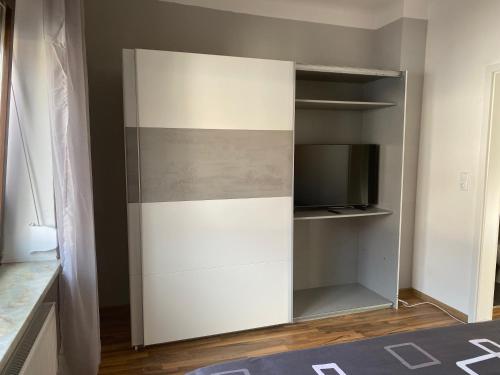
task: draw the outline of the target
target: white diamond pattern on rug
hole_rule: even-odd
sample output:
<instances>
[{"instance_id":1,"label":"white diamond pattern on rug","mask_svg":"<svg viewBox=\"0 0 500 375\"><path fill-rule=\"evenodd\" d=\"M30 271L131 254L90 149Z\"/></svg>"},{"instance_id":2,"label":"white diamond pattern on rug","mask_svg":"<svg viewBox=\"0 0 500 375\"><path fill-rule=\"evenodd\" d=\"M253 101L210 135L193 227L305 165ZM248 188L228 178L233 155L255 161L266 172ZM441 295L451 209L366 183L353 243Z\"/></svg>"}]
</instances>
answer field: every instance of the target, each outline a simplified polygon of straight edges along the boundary
<instances>
[{"instance_id":1,"label":"white diamond pattern on rug","mask_svg":"<svg viewBox=\"0 0 500 375\"><path fill-rule=\"evenodd\" d=\"M402 363L406 367L411 370L415 370L423 368L438 365L442 363L423 349L417 345L409 341L408 343L386 346L383 348L387 351ZM405 359L401 355L397 353L395 349L402 348L406 347L410 347L415 349L417 354L421 354L429 359L429 361L424 362L416 364L409 364L409 358Z\"/></svg>"},{"instance_id":2,"label":"white diamond pattern on rug","mask_svg":"<svg viewBox=\"0 0 500 375\"><path fill-rule=\"evenodd\" d=\"M312 366L315 371L317 375L328 375L323 372L323 370L332 369L336 371L339 375L348 375L335 363L331 363L327 364L322 364L314 365Z\"/></svg>"}]
</instances>

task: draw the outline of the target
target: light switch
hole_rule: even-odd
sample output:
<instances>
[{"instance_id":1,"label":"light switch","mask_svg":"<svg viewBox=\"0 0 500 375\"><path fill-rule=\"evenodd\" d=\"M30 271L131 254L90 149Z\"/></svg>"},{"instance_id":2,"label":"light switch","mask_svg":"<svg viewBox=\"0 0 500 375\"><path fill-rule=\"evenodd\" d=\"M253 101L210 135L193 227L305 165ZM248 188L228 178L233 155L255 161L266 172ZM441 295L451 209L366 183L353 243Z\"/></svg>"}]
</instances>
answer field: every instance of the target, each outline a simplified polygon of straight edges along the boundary
<instances>
[{"instance_id":1,"label":"light switch","mask_svg":"<svg viewBox=\"0 0 500 375\"><path fill-rule=\"evenodd\" d=\"M462 191L467 192L470 190L470 186L471 174L468 172L461 172L460 175L459 182L460 190Z\"/></svg>"}]
</instances>

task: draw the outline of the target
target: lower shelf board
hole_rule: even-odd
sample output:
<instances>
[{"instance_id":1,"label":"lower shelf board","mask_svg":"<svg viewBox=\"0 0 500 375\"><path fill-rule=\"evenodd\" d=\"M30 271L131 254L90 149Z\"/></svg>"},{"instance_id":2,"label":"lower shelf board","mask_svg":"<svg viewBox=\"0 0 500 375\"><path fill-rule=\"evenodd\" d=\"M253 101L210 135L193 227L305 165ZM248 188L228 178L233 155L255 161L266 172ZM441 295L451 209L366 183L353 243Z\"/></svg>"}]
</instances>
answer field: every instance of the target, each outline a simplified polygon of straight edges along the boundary
<instances>
[{"instance_id":1,"label":"lower shelf board","mask_svg":"<svg viewBox=\"0 0 500 375\"><path fill-rule=\"evenodd\" d=\"M353 208L341 208L332 210L336 212L332 212L325 208L315 209L295 209L294 216L294 220L306 220L329 219L336 219L356 217L378 216L385 215L391 215L393 211L386 209L374 207L371 207L364 210L357 209Z\"/></svg>"},{"instance_id":2,"label":"lower shelf board","mask_svg":"<svg viewBox=\"0 0 500 375\"><path fill-rule=\"evenodd\" d=\"M293 309L294 315L294 321L299 321L315 319L326 317L386 308L392 307L392 302L384 298L367 288L359 284L346 284L348 285L330 286L294 291L294 305Z\"/></svg>"}]
</instances>

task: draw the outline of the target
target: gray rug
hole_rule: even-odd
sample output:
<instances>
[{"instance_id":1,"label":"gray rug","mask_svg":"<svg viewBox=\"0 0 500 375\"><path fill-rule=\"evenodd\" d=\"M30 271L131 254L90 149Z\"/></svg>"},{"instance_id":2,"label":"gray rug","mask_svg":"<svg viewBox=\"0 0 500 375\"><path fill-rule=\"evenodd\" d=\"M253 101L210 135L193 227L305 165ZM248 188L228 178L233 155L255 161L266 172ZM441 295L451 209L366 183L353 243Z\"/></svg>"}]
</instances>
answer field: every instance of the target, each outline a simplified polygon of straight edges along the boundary
<instances>
[{"instance_id":1,"label":"gray rug","mask_svg":"<svg viewBox=\"0 0 500 375\"><path fill-rule=\"evenodd\" d=\"M464 325L393 335L351 343L322 347L314 349L292 352L216 365L191 372L190 375L385 375L393 374L404 375L446 375L450 374L491 375L500 375L500 320L492 322Z\"/></svg>"}]
</instances>

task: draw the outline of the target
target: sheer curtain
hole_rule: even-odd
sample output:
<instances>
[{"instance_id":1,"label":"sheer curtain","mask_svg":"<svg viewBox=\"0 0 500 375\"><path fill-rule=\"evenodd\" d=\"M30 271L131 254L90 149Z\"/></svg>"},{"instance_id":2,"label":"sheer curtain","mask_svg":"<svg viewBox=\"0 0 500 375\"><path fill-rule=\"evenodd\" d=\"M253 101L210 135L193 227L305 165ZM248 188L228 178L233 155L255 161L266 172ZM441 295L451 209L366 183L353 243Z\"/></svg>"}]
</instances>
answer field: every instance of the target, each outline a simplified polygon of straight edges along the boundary
<instances>
[{"instance_id":1,"label":"sheer curtain","mask_svg":"<svg viewBox=\"0 0 500 375\"><path fill-rule=\"evenodd\" d=\"M56 212L56 217L62 272L60 287L60 320L61 334L60 373L67 375L91 375L97 373L100 360L100 348L95 247L88 114L87 87L81 0L44 0L44 33L47 49L50 113L52 140Z\"/></svg>"}]
</instances>

